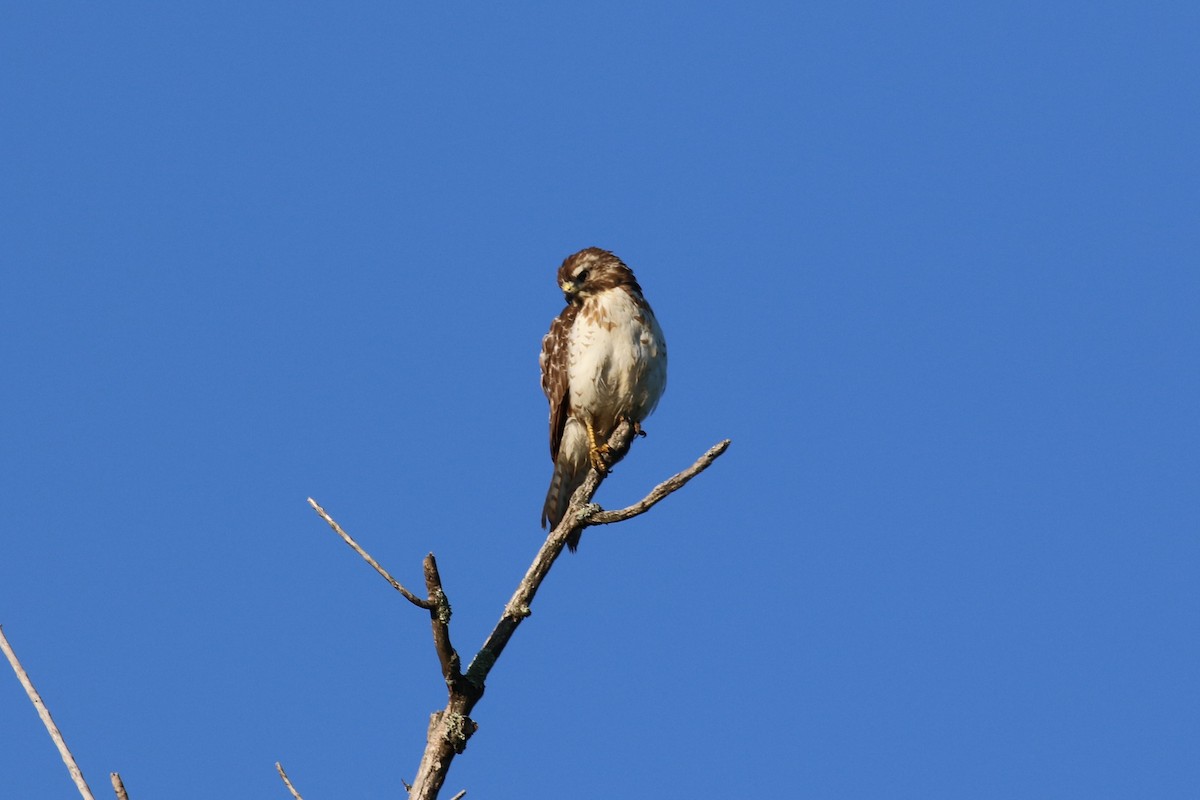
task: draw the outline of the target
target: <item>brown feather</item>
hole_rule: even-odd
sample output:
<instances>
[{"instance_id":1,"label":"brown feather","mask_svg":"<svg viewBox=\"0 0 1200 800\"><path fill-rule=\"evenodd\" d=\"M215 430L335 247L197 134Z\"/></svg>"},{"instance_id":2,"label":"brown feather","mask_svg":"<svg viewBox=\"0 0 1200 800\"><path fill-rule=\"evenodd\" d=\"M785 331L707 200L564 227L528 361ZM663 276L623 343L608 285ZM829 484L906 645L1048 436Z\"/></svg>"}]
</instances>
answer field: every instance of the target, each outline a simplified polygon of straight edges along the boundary
<instances>
[{"instance_id":1,"label":"brown feather","mask_svg":"<svg viewBox=\"0 0 1200 800\"><path fill-rule=\"evenodd\" d=\"M563 431L570 411L568 364L570 330L578 311L578 306L568 305L552 323L550 330L544 338L541 359L542 387L549 403L550 412L549 425L550 453L552 461L557 459Z\"/></svg>"}]
</instances>

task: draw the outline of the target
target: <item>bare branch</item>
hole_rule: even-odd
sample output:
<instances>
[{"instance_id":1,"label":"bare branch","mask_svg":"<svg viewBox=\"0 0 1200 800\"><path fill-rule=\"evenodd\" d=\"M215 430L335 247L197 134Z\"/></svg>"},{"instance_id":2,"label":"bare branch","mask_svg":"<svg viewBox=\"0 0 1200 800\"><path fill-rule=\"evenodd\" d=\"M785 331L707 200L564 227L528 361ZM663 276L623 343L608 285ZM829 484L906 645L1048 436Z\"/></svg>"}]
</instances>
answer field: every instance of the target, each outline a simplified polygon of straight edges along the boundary
<instances>
[{"instance_id":1,"label":"bare branch","mask_svg":"<svg viewBox=\"0 0 1200 800\"><path fill-rule=\"evenodd\" d=\"M280 762L276 762L275 766L283 782L295 800L304 800L294 787L287 775Z\"/></svg>"},{"instance_id":2,"label":"bare branch","mask_svg":"<svg viewBox=\"0 0 1200 800\"><path fill-rule=\"evenodd\" d=\"M729 446L732 440L726 439L713 446L690 467L680 472L658 485L642 500L623 509L612 511L599 511L589 514L584 510L584 525L589 526L616 523L643 514L667 496L681 488L694 477L709 467Z\"/></svg>"},{"instance_id":3,"label":"bare branch","mask_svg":"<svg viewBox=\"0 0 1200 800\"><path fill-rule=\"evenodd\" d=\"M449 623L451 615L451 607L443 589L434 554L429 552L424 561L424 571L427 589L433 637L435 647L446 683L452 690L462 678L460 658L450 642Z\"/></svg>"},{"instance_id":4,"label":"bare branch","mask_svg":"<svg viewBox=\"0 0 1200 800\"><path fill-rule=\"evenodd\" d=\"M607 474L592 468L574 494L559 524L551 531L504 609L504 613L464 673L459 655L450 642L449 623L451 612L433 553L427 554L423 565L428 598L422 601L392 578L310 498L309 504L357 552L413 604L429 610L434 642L449 695L446 707L431 714L425 750L412 785L404 784L410 800L434 800L441 790L454 756L465 751L466 743L479 726L468 716L484 693L487 676L522 621L531 614L530 607L539 587L565 546L586 527L617 522L642 514L708 467L729 447L729 439L714 445L691 466L656 486L641 502L620 511L607 512L589 504ZM621 421L608 441L608 466L618 463L627 452L636 433L630 421ZM467 793L463 789L452 800L460 800Z\"/></svg>"},{"instance_id":5,"label":"bare branch","mask_svg":"<svg viewBox=\"0 0 1200 800\"><path fill-rule=\"evenodd\" d=\"M117 800L129 800L129 798L119 773L114 772L110 774L110 778Z\"/></svg>"},{"instance_id":6,"label":"bare branch","mask_svg":"<svg viewBox=\"0 0 1200 800\"><path fill-rule=\"evenodd\" d=\"M429 800L436 797L443 784L454 756L464 750L467 740L477 727L468 715L483 694L487 676L520 624L531 612L530 606L542 582L571 537L589 525L616 522L618 518L606 519L588 505L606 476L592 468L575 493L559 525L549 534L505 608L501 618L463 675L463 680L451 684L450 698L445 709L432 714L427 739L427 746L410 792L410 800ZM614 514L627 518L644 512L705 469L730 446L727 439L711 448L695 464L656 487L641 503ZM610 466L620 460L628 450L635 433L629 422L621 422L609 440Z\"/></svg>"},{"instance_id":7,"label":"bare branch","mask_svg":"<svg viewBox=\"0 0 1200 800\"><path fill-rule=\"evenodd\" d=\"M506 606L501 618L468 668L465 676L472 684L483 686L487 675L522 621L531 614L530 606L542 582L572 535L584 527L579 512L590 502L606 475L592 468L574 494L559 524L550 533ZM627 452L634 435L632 426L624 420L617 427L609 441L609 452L614 465Z\"/></svg>"},{"instance_id":8,"label":"bare branch","mask_svg":"<svg viewBox=\"0 0 1200 800\"><path fill-rule=\"evenodd\" d=\"M432 606L429 601L419 598L407 589L394 578L330 517L327 513L314 499L310 497L308 503L350 547L354 550L398 591L409 601L420 608L431 610Z\"/></svg>"},{"instance_id":9,"label":"bare branch","mask_svg":"<svg viewBox=\"0 0 1200 800\"><path fill-rule=\"evenodd\" d=\"M56 746L77 788L84 800L95 800L81 771L68 748L62 735L52 719L50 713L39 695L10 645L0 625L0 646L34 706Z\"/></svg>"}]
</instances>

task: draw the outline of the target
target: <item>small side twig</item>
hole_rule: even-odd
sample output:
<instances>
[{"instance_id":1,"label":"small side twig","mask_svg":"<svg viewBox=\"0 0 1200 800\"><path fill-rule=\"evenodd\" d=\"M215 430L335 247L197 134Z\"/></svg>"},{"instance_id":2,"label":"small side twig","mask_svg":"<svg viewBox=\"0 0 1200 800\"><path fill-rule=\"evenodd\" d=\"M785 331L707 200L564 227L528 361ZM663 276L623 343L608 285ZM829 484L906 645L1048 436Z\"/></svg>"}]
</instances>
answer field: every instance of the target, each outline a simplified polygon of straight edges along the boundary
<instances>
[{"instance_id":1,"label":"small side twig","mask_svg":"<svg viewBox=\"0 0 1200 800\"><path fill-rule=\"evenodd\" d=\"M729 447L731 440L725 439L712 447L705 453L690 467L669 478L658 485L642 500L623 509L610 511L599 511L584 516L583 523L587 526L610 524L626 520L644 513L670 494L676 491L709 466Z\"/></svg>"},{"instance_id":2,"label":"small side twig","mask_svg":"<svg viewBox=\"0 0 1200 800\"><path fill-rule=\"evenodd\" d=\"M352 538L341 527L311 496L307 502L343 540L410 602L419 607L428 610L432 608L430 602L416 596L393 577Z\"/></svg>"},{"instance_id":3,"label":"small side twig","mask_svg":"<svg viewBox=\"0 0 1200 800\"><path fill-rule=\"evenodd\" d=\"M76 761L69 750L61 733L55 724L48 710L11 647L0 625L0 646L34 706L38 714L59 751L61 757L82 797L86 800L95 800Z\"/></svg>"},{"instance_id":4,"label":"small side twig","mask_svg":"<svg viewBox=\"0 0 1200 800\"><path fill-rule=\"evenodd\" d=\"M117 800L130 800L119 773L114 772L110 774L110 778Z\"/></svg>"},{"instance_id":5,"label":"small side twig","mask_svg":"<svg viewBox=\"0 0 1200 800\"><path fill-rule=\"evenodd\" d=\"M294 787L287 775L280 762L276 762L275 766L283 782L295 800L304 800Z\"/></svg>"}]
</instances>

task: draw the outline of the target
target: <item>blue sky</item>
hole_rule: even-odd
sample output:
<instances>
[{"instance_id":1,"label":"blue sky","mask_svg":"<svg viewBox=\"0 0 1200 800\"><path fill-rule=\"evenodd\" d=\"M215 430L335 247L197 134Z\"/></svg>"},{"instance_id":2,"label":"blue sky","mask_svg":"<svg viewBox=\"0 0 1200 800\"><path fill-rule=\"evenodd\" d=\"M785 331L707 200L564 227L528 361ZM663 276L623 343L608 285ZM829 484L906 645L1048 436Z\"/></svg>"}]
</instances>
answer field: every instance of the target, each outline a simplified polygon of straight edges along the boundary
<instances>
[{"instance_id":1,"label":"blue sky","mask_svg":"<svg viewBox=\"0 0 1200 800\"><path fill-rule=\"evenodd\" d=\"M635 269L671 343L670 386L648 430L597 497L608 508L627 504L726 436L734 445L713 468L644 518L586 534L579 553L558 563L474 712L480 728L447 784L471 797L1191 798L1200 782L1200 462L1200 270L1200 123L1194 3L754 4L739 9L656 3L413 7L391 3L211 3L26 4L6 9L0 31L2 329L0 619L98 793L118 770L134 798L286 797L271 765L281 759L306 799L399 797L419 758L429 713L445 702L427 622L334 537L304 502L312 495L400 579L419 587L421 556L434 550L453 605L453 640L467 656L481 644L542 539L537 520L551 467L535 356L561 300L553 273L564 256L590 244L613 249ZM74 790L15 679L0 679L0 797L50 799Z\"/></svg>"}]
</instances>

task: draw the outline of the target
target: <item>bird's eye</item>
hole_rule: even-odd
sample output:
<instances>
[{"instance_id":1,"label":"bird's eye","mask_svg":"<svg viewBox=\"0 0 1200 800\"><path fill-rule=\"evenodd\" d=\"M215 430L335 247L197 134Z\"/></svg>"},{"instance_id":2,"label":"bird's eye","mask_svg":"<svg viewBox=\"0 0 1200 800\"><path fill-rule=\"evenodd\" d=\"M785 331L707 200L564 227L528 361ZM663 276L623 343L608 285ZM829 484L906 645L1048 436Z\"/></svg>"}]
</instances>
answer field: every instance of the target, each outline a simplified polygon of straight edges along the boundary
<instances>
[{"instance_id":1,"label":"bird's eye","mask_svg":"<svg viewBox=\"0 0 1200 800\"><path fill-rule=\"evenodd\" d=\"M577 275L576 280L581 283L586 281L588 277L589 273L589 269L582 269Z\"/></svg>"}]
</instances>

